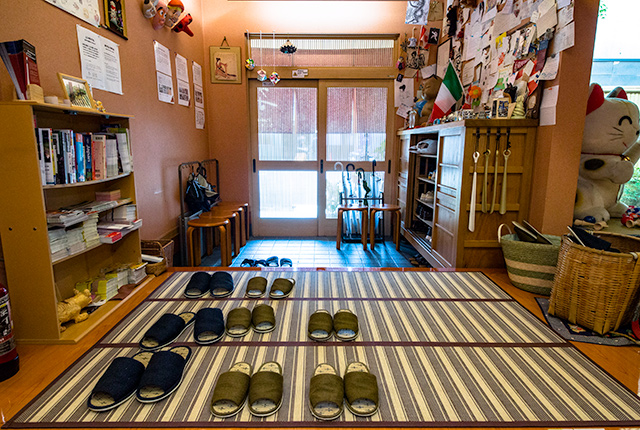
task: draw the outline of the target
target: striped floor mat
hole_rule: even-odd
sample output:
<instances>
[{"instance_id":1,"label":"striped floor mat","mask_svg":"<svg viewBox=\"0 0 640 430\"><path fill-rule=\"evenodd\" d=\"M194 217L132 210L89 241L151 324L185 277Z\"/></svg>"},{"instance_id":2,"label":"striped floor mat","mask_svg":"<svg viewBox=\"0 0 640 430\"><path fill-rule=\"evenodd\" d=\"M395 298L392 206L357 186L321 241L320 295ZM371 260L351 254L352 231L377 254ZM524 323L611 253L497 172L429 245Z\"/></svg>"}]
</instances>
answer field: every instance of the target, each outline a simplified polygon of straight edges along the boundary
<instances>
[{"instance_id":1,"label":"striped floor mat","mask_svg":"<svg viewBox=\"0 0 640 430\"><path fill-rule=\"evenodd\" d=\"M640 399L553 332L481 273L357 272L267 272L270 280L281 275L296 277L295 293L285 300L270 302L276 311L277 329L272 333L236 339L227 338L209 347L195 345L191 328L178 341L194 349L179 390L160 403L143 405L132 399L110 412L97 414L86 409L86 400L102 372L115 357L135 355L141 334L163 313L220 306L225 314L235 306L252 307L266 300L243 300L244 285L256 272L232 272L237 289L230 298L216 301L210 298L183 300L182 291L192 272L172 274L153 294L7 424L5 428L50 427L452 427L588 427L628 427L640 425ZM266 418L251 417L246 407L239 415L222 421L209 413L209 403L217 377L237 361L248 361L255 367L274 359L283 365L284 387L283 405L276 415ZM342 374L351 361L363 361L378 378L380 394L380 412L369 418L354 417L348 410L337 420L330 423L315 420L308 408L308 383L317 363L329 362ZM312 343L305 338L307 317L317 309L336 310L347 307L359 316L361 335L355 342Z\"/></svg>"}]
</instances>

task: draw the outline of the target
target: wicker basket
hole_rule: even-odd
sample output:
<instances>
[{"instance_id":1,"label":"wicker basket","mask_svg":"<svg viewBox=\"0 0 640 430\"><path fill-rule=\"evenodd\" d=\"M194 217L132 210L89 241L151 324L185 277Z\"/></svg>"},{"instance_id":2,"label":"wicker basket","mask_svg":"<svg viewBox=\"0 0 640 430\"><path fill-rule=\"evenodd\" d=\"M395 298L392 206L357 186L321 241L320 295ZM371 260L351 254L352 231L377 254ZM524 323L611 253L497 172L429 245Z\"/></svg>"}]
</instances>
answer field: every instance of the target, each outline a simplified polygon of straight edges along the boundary
<instances>
[{"instance_id":1,"label":"wicker basket","mask_svg":"<svg viewBox=\"0 0 640 430\"><path fill-rule=\"evenodd\" d=\"M640 238L612 233L597 232L595 235L612 243L612 247L619 249L622 253L615 253L588 248L571 242L567 237L563 237L562 244L558 260L558 265L550 300L549 313L568 321L602 334L615 330L631 321L638 306L640 279L640 265L637 252L640 252Z\"/></svg>"},{"instance_id":2,"label":"wicker basket","mask_svg":"<svg viewBox=\"0 0 640 430\"><path fill-rule=\"evenodd\" d=\"M498 240L501 245L509 278L513 285L523 290L533 293L547 296L551 293L561 240L560 236L544 235L551 241L552 245L547 244L533 243L518 240L517 235L513 234L501 235L502 226L509 228L503 223L498 230Z\"/></svg>"},{"instance_id":3,"label":"wicker basket","mask_svg":"<svg viewBox=\"0 0 640 430\"><path fill-rule=\"evenodd\" d=\"M157 276L166 271L167 267L167 260L164 255L163 246L160 241L153 241L144 240L142 243L142 253L153 256L162 257L162 261L157 263L153 263L149 262L145 269L147 274Z\"/></svg>"}]
</instances>

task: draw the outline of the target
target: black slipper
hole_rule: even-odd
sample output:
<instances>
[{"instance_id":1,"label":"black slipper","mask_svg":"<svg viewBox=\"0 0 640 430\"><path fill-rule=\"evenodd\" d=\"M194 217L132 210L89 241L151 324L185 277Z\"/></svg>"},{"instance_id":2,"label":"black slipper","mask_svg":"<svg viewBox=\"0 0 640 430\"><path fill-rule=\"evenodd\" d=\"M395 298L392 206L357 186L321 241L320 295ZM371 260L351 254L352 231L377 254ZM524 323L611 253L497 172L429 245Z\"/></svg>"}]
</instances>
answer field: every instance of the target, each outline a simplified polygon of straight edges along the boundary
<instances>
[{"instance_id":1,"label":"black slipper","mask_svg":"<svg viewBox=\"0 0 640 430\"><path fill-rule=\"evenodd\" d=\"M167 397L178 388L182 380L186 364L191 356L191 349L187 346L177 346L165 351L155 352L141 378L136 394L137 400L143 403L154 403Z\"/></svg>"},{"instance_id":2,"label":"black slipper","mask_svg":"<svg viewBox=\"0 0 640 430\"><path fill-rule=\"evenodd\" d=\"M209 284L211 295L216 298L223 298L231 295L234 289L234 285L232 276L227 272L214 272L211 277L210 284Z\"/></svg>"},{"instance_id":3,"label":"black slipper","mask_svg":"<svg viewBox=\"0 0 640 430\"><path fill-rule=\"evenodd\" d=\"M143 350L148 351L155 351L175 341L186 328L195 320L196 314L192 312L183 312L177 315L169 313L163 315L149 328L139 343L139 347Z\"/></svg>"},{"instance_id":4,"label":"black slipper","mask_svg":"<svg viewBox=\"0 0 640 430\"><path fill-rule=\"evenodd\" d=\"M114 359L100 378L93 389L87 403L89 409L96 412L101 412L110 410L118 406L123 403L135 394L139 383L147 365L153 354L152 352L140 352L132 357L118 357Z\"/></svg>"},{"instance_id":5,"label":"black slipper","mask_svg":"<svg viewBox=\"0 0 640 430\"><path fill-rule=\"evenodd\" d=\"M278 258L277 256L273 256L266 259L267 266L270 267L279 267Z\"/></svg>"},{"instance_id":6,"label":"black slipper","mask_svg":"<svg viewBox=\"0 0 640 430\"><path fill-rule=\"evenodd\" d=\"M212 344L222 339L225 333L225 325L222 310L218 308L202 308L197 312L194 327L194 337L197 344L204 345Z\"/></svg>"},{"instance_id":7,"label":"black slipper","mask_svg":"<svg viewBox=\"0 0 640 430\"><path fill-rule=\"evenodd\" d=\"M195 272L191 277L184 291L184 295L188 298L198 298L204 296L209 290L209 285L211 277L210 273L204 272Z\"/></svg>"},{"instance_id":8,"label":"black slipper","mask_svg":"<svg viewBox=\"0 0 640 430\"><path fill-rule=\"evenodd\" d=\"M240 265L240 267L256 267L256 261L252 259L244 259Z\"/></svg>"},{"instance_id":9,"label":"black slipper","mask_svg":"<svg viewBox=\"0 0 640 430\"><path fill-rule=\"evenodd\" d=\"M255 267L268 267L268 262L267 264L266 260L255 260Z\"/></svg>"},{"instance_id":10,"label":"black slipper","mask_svg":"<svg viewBox=\"0 0 640 430\"><path fill-rule=\"evenodd\" d=\"M280 267L292 267L292 260L288 258L282 258L280 261Z\"/></svg>"}]
</instances>

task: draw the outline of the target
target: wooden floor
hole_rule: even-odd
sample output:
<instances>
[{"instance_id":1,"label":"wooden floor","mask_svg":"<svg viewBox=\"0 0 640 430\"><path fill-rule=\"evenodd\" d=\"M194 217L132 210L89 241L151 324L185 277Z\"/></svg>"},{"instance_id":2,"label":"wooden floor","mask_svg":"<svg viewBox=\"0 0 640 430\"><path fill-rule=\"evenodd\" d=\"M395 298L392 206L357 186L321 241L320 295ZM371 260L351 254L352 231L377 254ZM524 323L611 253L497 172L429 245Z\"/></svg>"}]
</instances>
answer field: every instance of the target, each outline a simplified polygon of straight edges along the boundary
<instances>
[{"instance_id":1,"label":"wooden floor","mask_svg":"<svg viewBox=\"0 0 640 430\"><path fill-rule=\"evenodd\" d=\"M104 321L102 325L92 331L76 345L17 345L20 358L20 370L16 376L0 383L0 423L4 423L15 414L106 333L111 328L160 284L170 274L167 272L143 287L143 292L125 303ZM583 343L574 343L576 347L634 392L639 394L640 364L640 347L619 347L601 346ZM533 295L512 287L504 270L485 270L483 272L542 320L544 319ZM250 270L242 268L224 268L229 271ZM430 269L394 269L409 271Z\"/></svg>"}]
</instances>

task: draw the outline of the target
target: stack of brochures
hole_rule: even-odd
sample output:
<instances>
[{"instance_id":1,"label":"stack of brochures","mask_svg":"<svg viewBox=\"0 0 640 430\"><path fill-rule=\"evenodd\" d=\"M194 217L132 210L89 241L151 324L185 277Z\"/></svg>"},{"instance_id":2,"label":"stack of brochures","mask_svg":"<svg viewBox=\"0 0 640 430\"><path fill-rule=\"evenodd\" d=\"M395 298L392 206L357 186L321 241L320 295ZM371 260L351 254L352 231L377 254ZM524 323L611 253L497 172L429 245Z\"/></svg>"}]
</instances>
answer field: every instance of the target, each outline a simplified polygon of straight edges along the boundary
<instances>
[{"instance_id":1,"label":"stack of brochures","mask_svg":"<svg viewBox=\"0 0 640 430\"><path fill-rule=\"evenodd\" d=\"M117 222L126 223L133 223L136 219L136 204L128 204L130 205L121 206L114 209L112 214L113 218L113 221Z\"/></svg>"},{"instance_id":2,"label":"stack of brochures","mask_svg":"<svg viewBox=\"0 0 640 430\"><path fill-rule=\"evenodd\" d=\"M51 256L54 261L65 257L68 255L67 244L67 236L66 231L62 228L56 228L48 231L48 234L50 246Z\"/></svg>"},{"instance_id":3,"label":"stack of brochures","mask_svg":"<svg viewBox=\"0 0 640 430\"><path fill-rule=\"evenodd\" d=\"M83 221L87 220L87 215L81 210L60 210L56 211L47 211L47 222L49 226L59 226L68 227Z\"/></svg>"},{"instance_id":4,"label":"stack of brochures","mask_svg":"<svg viewBox=\"0 0 640 430\"><path fill-rule=\"evenodd\" d=\"M94 287L97 294L102 300L109 300L115 296L118 292L118 278L117 274L113 273L107 273L104 277L98 278L94 283Z\"/></svg>"},{"instance_id":5,"label":"stack of brochures","mask_svg":"<svg viewBox=\"0 0 640 430\"><path fill-rule=\"evenodd\" d=\"M86 244L84 240L83 233L83 226L79 226L66 230L67 241L67 245L70 256L80 252L86 249Z\"/></svg>"},{"instance_id":6,"label":"stack of brochures","mask_svg":"<svg viewBox=\"0 0 640 430\"><path fill-rule=\"evenodd\" d=\"M92 247L100 243L100 237L97 226L98 224L98 214L94 213L89 215L87 220L83 222L82 229L83 227L83 237L87 247Z\"/></svg>"},{"instance_id":7,"label":"stack of brochures","mask_svg":"<svg viewBox=\"0 0 640 430\"><path fill-rule=\"evenodd\" d=\"M137 284L141 281L146 277L146 272L145 267L149 264L145 262L143 263L132 264L130 267L129 276L129 284Z\"/></svg>"}]
</instances>

